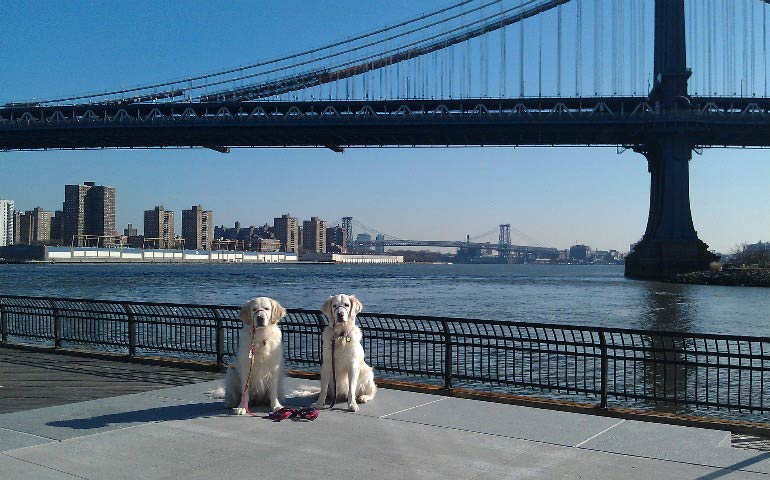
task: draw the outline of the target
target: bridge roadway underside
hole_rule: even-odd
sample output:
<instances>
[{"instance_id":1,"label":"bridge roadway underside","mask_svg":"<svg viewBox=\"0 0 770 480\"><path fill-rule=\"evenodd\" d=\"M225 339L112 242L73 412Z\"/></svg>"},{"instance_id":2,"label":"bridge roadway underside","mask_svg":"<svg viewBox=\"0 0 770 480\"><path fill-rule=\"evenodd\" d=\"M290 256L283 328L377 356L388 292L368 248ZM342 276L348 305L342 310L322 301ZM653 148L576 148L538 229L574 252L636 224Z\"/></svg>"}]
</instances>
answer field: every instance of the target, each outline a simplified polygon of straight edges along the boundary
<instances>
[{"instance_id":1,"label":"bridge roadway underside","mask_svg":"<svg viewBox=\"0 0 770 480\"><path fill-rule=\"evenodd\" d=\"M693 99L693 104L680 111L659 111L646 98L634 98L546 99L435 101L409 100L378 102L279 102L160 104L89 106L0 108L0 150L189 147L328 147L370 146L581 145L640 145L653 141L663 132L684 133L693 146L767 146L770 139L770 102L766 99Z\"/></svg>"}]
</instances>

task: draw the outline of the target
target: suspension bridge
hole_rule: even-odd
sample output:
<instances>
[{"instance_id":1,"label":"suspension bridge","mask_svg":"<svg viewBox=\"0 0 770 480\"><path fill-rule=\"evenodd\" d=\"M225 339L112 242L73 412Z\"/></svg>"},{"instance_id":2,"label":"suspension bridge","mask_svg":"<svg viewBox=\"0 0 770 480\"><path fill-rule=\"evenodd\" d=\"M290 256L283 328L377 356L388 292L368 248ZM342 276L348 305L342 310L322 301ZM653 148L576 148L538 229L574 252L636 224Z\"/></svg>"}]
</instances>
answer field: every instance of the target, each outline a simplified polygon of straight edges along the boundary
<instances>
[{"instance_id":1,"label":"suspension bridge","mask_svg":"<svg viewBox=\"0 0 770 480\"><path fill-rule=\"evenodd\" d=\"M469 263L473 263L481 260L483 252L497 252L496 263L509 263L517 261L558 258L559 253L557 248L543 246L540 242L508 224L502 224L488 231L473 236L468 235L465 241L455 240L413 240L383 233L356 220L351 217L344 217L339 221L331 223L339 225L345 230L348 249L373 248L377 251L383 253L386 247L416 247L453 248L457 249L459 259ZM356 230L366 232L369 239L374 234L374 240L361 240L353 236L354 226ZM524 240L526 244L512 244L511 229L518 239ZM484 240L497 233L497 242Z\"/></svg>"},{"instance_id":2,"label":"suspension bridge","mask_svg":"<svg viewBox=\"0 0 770 480\"><path fill-rule=\"evenodd\" d=\"M638 152L647 159L651 180L650 209L646 232L625 262L628 277L655 278L704 268L715 259L694 230L689 201L689 161L694 150L713 147L770 147L770 97L768 93L767 0L464 0L391 26L316 48L218 72L159 83L84 95L57 96L36 101L11 99L0 107L0 150L190 147L204 147L225 153L232 147L323 147L338 151L357 146L555 146L559 145L618 146Z\"/></svg>"}]
</instances>

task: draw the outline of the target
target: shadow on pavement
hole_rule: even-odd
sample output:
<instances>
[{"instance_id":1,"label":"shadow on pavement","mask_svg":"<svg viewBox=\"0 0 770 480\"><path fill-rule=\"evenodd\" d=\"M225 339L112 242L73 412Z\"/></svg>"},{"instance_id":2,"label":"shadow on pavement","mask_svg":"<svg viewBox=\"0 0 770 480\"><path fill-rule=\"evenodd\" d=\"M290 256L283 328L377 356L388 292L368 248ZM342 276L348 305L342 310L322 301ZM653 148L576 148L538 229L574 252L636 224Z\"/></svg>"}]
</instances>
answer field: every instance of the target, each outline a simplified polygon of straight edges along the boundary
<instances>
[{"instance_id":1,"label":"shadow on pavement","mask_svg":"<svg viewBox=\"0 0 770 480\"><path fill-rule=\"evenodd\" d=\"M158 407L142 410L130 411L84 418L80 418L48 422L47 425L55 427L81 430L98 429L112 425L121 424L153 422L176 420L184 420L210 416L214 414L226 414L220 403L202 402L198 403Z\"/></svg>"}]
</instances>

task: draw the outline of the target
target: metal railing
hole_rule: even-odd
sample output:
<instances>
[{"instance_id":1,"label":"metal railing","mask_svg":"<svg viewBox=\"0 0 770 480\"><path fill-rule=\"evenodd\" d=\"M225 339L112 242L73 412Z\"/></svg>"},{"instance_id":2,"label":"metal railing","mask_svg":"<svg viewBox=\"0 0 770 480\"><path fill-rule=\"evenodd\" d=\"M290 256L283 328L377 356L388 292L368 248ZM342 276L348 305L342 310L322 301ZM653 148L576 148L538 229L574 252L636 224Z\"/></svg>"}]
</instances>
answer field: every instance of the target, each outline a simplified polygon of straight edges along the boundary
<instances>
[{"instance_id":1,"label":"metal railing","mask_svg":"<svg viewBox=\"0 0 770 480\"><path fill-rule=\"evenodd\" d=\"M448 389L459 387L488 391L539 394L594 402L603 408L612 405L653 407L683 412L707 409L736 412L731 417L756 419L770 409L770 338L686 333L420 316L361 313L358 317L368 362L375 368L376 376L438 385ZM74 345L138 356L157 355L215 361L222 366L236 352L241 324L238 306L191 305L12 296L0 296L0 330L3 342L36 341L59 348ZM319 311L291 309L281 323L286 364L292 368L317 371L321 361L321 333L327 322Z\"/></svg>"}]
</instances>

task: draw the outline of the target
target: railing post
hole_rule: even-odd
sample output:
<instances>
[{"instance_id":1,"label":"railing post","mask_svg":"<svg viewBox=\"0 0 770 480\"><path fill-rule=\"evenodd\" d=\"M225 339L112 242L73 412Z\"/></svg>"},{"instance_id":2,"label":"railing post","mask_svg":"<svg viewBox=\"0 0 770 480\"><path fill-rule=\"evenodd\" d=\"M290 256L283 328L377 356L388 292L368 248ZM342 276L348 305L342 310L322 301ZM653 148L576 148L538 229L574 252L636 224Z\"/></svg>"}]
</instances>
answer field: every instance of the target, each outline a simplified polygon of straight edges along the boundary
<instances>
[{"instance_id":1,"label":"railing post","mask_svg":"<svg viewBox=\"0 0 770 480\"><path fill-rule=\"evenodd\" d=\"M128 329L128 356L132 358L136 356L136 324L132 309L129 303L125 302L121 304L125 312L127 317Z\"/></svg>"},{"instance_id":2,"label":"railing post","mask_svg":"<svg viewBox=\"0 0 770 480\"><path fill-rule=\"evenodd\" d=\"M444 360L444 388L448 390L452 388L453 359L451 337L449 327L449 322L445 321L442 321L444 340L445 359Z\"/></svg>"},{"instance_id":3,"label":"railing post","mask_svg":"<svg viewBox=\"0 0 770 480\"><path fill-rule=\"evenodd\" d=\"M1 339L3 344L8 344L8 322L7 313L4 305L0 297L0 331L2 332Z\"/></svg>"},{"instance_id":4,"label":"railing post","mask_svg":"<svg viewBox=\"0 0 770 480\"><path fill-rule=\"evenodd\" d=\"M608 359L607 344L604 331L599 331L600 349L600 353L601 367L600 371L601 377L601 395L599 408L606 409L608 408Z\"/></svg>"},{"instance_id":5,"label":"railing post","mask_svg":"<svg viewBox=\"0 0 770 480\"><path fill-rule=\"evenodd\" d=\"M54 300L48 300L52 310L53 321L54 345L55 348L61 348L62 342L62 330L61 319L59 314L59 310L60 309L56 308Z\"/></svg>"},{"instance_id":6,"label":"railing post","mask_svg":"<svg viewBox=\"0 0 770 480\"><path fill-rule=\"evenodd\" d=\"M216 323L215 332L216 354L216 361L218 366L224 365L224 323L218 308L213 310Z\"/></svg>"}]
</instances>

